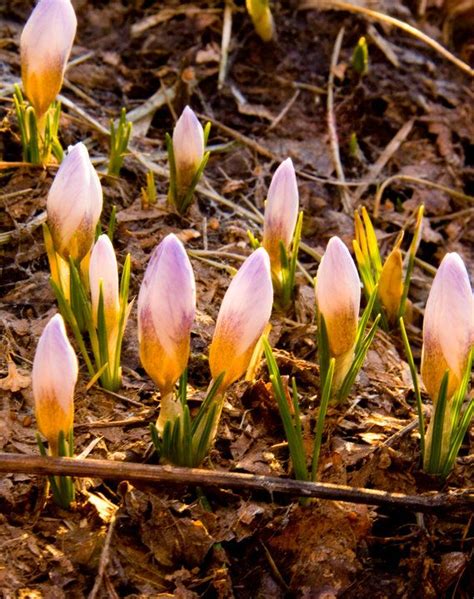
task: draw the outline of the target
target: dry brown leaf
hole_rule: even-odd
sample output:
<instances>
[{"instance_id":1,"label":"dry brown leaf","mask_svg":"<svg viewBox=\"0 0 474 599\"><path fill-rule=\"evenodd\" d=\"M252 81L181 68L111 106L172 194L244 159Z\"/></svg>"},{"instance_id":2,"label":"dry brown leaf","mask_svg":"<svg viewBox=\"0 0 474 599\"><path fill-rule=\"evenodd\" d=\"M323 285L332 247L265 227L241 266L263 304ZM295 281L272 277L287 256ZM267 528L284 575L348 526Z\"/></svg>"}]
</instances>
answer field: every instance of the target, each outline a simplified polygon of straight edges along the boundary
<instances>
[{"instance_id":1,"label":"dry brown leaf","mask_svg":"<svg viewBox=\"0 0 474 599\"><path fill-rule=\"evenodd\" d=\"M27 387L31 384L31 378L29 374L24 374L18 370L15 364L12 360L8 360L8 375L0 380L0 389L15 392Z\"/></svg>"}]
</instances>

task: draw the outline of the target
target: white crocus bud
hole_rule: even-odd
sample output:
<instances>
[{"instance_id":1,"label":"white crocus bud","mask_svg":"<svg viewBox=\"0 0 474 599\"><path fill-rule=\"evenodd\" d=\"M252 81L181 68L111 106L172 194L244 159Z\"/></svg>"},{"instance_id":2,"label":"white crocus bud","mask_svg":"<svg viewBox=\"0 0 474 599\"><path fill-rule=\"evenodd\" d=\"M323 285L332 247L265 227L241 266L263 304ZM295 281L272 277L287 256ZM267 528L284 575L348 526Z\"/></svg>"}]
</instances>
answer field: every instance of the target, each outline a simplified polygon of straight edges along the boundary
<instances>
[{"instance_id":1,"label":"white crocus bud","mask_svg":"<svg viewBox=\"0 0 474 599\"><path fill-rule=\"evenodd\" d=\"M271 315L273 301L273 291L269 258L265 248L258 248L243 264L231 282L222 302L218 316L209 355L211 373L214 380L225 372L220 389L222 393L232 383L242 376L249 364L253 351L269 320Z\"/></svg>"},{"instance_id":2,"label":"white crocus bud","mask_svg":"<svg viewBox=\"0 0 474 599\"><path fill-rule=\"evenodd\" d=\"M32 374L32 384L38 430L47 438L52 456L58 454L58 438L61 430L67 440L73 425L74 405L74 390L78 375L78 363L76 355L67 337L63 319L58 313L47 324L39 340L34 359Z\"/></svg>"},{"instance_id":3,"label":"white crocus bud","mask_svg":"<svg viewBox=\"0 0 474 599\"><path fill-rule=\"evenodd\" d=\"M203 128L195 114L187 105L178 120L175 126L172 139L173 143L173 149L176 171L178 194L185 192L190 185L203 159L204 153L204 135Z\"/></svg>"},{"instance_id":4,"label":"white crocus bud","mask_svg":"<svg viewBox=\"0 0 474 599\"><path fill-rule=\"evenodd\" d=\"M361 293L360 279L353 260L345 244L337 237L332 237L329 242L320 264L317 275L316 284L316 299L320 316L324 318L328 337L330 356L336 359L335 371L333 381L333 389L337 390L340 386L351 365L357 332Z\"/></svg>"},{"instance_id":5,"label":"white crocus bud","mask_svg":"<svg viewBox=\"0 0 474 599\"><path fill-rule=\"evenodd\" d=\"M192 267L183 245L174 234L169 234L154 251L148 264L138 297L138 329L140 358L144 368L159 388L162 398L172 393L174 386L186 367L190 350L190 336L195 314L195 282Z\"/></svg>"},{"instance_id":6,"label":"white crocus bud","mask_svg":"<svg viewBox=\"0 0 474 599\"><path fill-rule=\"evenodd\" d=\"M298 217L299 203L299 195L294 167L291 159L287 158L276 170L271 182L265 207L263 237L263 246L269 254L273 273L278 273L281 269L280 241L287 251L292 241Z\"/></svg>"},{"instance_id":7,"label":"white crocus bud","mask_svg":"<svg viewBox=\"0 0 474 599\"><path fill-rule=\"evenodd\" d=\"M81 261L89 251L94 241L95 231L102 209L103 198L101 185L97 174L90 160L86 146L81 142L71 147L61 164L48 194L47 205L48 226L52 237L54 248L63 259L68 260L70 256L77 262Z\"/></svg>"},{"instance_id":8,"label":"white crocus bud","mask_svg":"<svg viewBox=\"0 0 474 599\"><path fill-rule=\"evenodd\" d=\"M424 385L432 400L436 402L444 374L449 368L448 397L449 399L459 386L465 369L469 353L474 344L474 302L468 274L465 266L458 253L448 253L443 259L434 279L426 305L423 326L423 344L421 366L421 373Z\"/></svg>"},{"instance_id":9,"label":"white crocus bud","mask_svg":"<svg viewBox=\"0 0 474 599\"><path fill-rule=\"evenodd\" d=\"M119 326L120 312L119 285L118 268L114 249L108 235L104 234L99 237L92 250L90 259L89 270L89 279L91 295L93 317L95 326L97 327L99 306L100 291L102 288L102 293L104 308L105 323L108 343L109 365L111 368L115 360L116 346Z\"/></svg>"},{"instance_id":10,"label":"white crocus bud","mask_svg":"<svg viewBox=\"0 0 474 599\"><path fill-rule=\"evenodd\" d=\"M35 110L37 117L41 117L47 110L58 94L61 88L64 74L71 50L76 32L77 24L76 16L70 0L40 0L30 16L23 30L20 41L21 55L22 80L25 93Z\"/></svg>"}]
</instances>

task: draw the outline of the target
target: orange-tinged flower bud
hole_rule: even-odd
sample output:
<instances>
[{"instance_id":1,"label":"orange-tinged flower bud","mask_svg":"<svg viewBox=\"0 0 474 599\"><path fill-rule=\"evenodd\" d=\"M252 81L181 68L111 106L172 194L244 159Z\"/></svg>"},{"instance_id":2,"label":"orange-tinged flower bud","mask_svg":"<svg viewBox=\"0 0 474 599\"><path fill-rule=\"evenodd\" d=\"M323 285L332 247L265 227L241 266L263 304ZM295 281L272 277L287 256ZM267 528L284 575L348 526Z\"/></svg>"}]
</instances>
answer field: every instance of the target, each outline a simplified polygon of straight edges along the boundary
<instances>
[{"instance_id":1,"label":"orange-tinged flower bud","mask_svg":"<svg viewBox=\"0 0 474 599\"><path fill-rule=\"evenodd\" d=\"M272 270L277 272L281 269L280 258L280 241L287 251L291 243L298 217L299 199L296 177L292 160L289 158L282 162L275 172L269 188L267 201L265 207L263 238L263 246L269 254Z\"/></svg>"},{"instance_id":2,"label":"orange-tinged flower bud","mask_svg":"<svg viewBox=\"0 0 474 599\"><path fill-rule=\"evenodd\" d=\"M186 367L190 350L190 336L195 314L195 282L192 267L183 245L174 234L169 234L154 251L148 264L138 297L138 331L141 361L144 368L159 388L162 397L169 394Z\"/></svg>"},{"instance_id":3,"label":"orange-tinged flower bud","mask_svg":"<svg viewBox=\"0 0 474 599\"><path fill-rule=\"evenodd\" d=\"M448 253L443 259L434 279L426 305L423 327L423 344L421 366L422 379L426 389L434 402L436 402L442 379L447 369L449 370L448 398L452 396L460 384L470 351L474 344L474 301L468 274L461 257L456 253Z\"/></svg>"},{"instance_id":4,"label":"orange-tinged flower bud","mask_svg":"<svg viewBox=\"0 0 474 599\"><path fill-rule=\"evenodd\" d=\"M30 16L23 30L20 41L21 53L22 80L25 93L33 106L37 117L41 117L47 110L58 94L61 88L64 74L76 32L77 22L75 13L70 0L40 0Z\"/></svg>"},{"instance_id":5,"label":"orange-tinged flower bud","mask_svg":"<svg viewBox=\"0 0 474 599\"><path fill-rule=\"evenodd\" d=\"M70 148L59 168L48 195L47 206L48 224L56 252L67 261L71 256L76 262L80 262L90 250L94 241L95 231L102 209L103 198L101 185L97 174L90 160L86 146L81 142Z\"/></svg>"},{"instance_id":6,"label":"orange-tinged flower bud","mask_svg":"<svg viewBox=\"0 0 474 599\"><path fill-rule=\"evenodd\" d=\"M403 261L400 249L397 247L388 256L384 264L380 275L378 292L381 302L388 318L389 322L395 322L397 318L403 293Z\"/></svg>"},{"instance_id":7,"label":"orange-tinged flower bud","mask_svg":"<svg viewBox=\"0 0 474 599\"><path fill-rule=\"evenodd\" d=\"M333 390L339 389L351 365L353 357L353 350L356 340L361 291L358 273L352 258L345 244L337 237L331 237L319 267L316 280L316 299L320 316L324 317L328 339L330 356L336 359L335 370L333 380Z\"/></svg>"},{"instance_id":8,"label":"orange-tinged flower bud","mask_svg":"<svg viewBox=\"0 0 474 599\"><path fill-rule=\"evenodd\" d=\"M173 143L173 150L176 169L177 185L179 193L189 187L203 159L204 153L204 135L203 128L192 109L186 106L178 120L175 126L172 139Z\"/></svg>"},{"instance_id":9,"label":"orange-tinged flower bud","mask_svg":"<svg viewBox=\"0 0 474 599\"><path fill-rule=\"evenodd\" d=\"M57 454L58 438L60 431L64 433L66 441L73 425L74 401L74 390L78 374L78 364L76 355L67 337L63 319L58 313L47 324L39 340L33 363L32 378L32 384L38 430L47 438L52 455Z\"/></svg>"},{"instance_id":10,"label":"orange-tinged flower bud","mask_svg":"<svg viewBox=\"0 0 474 599\"><path fill-rule=\"evenodd\" d=\"M337 237L332 237L329 242L320 264L317 275L316 284L316 296L319 312L324 318L327 330L331 355L337 357L352 349L355 343L360 305L360 280L352 258L345 244Z\"/></svg>"},{"instance_id":11,"label":"orange-tinged flower bud","mask_svg":"<svg viewBox=\"0 0 474 599\"><path fill-rule=\"evenodd\" d=\"M269 258L265 248L259 248L243 264L232 281L224 297L218 316L209 355L211 373L214 380L225 371L221 387L222 392L246 371L256 344L270 318L273 300L273 291Z\"/></svg>"}]
</instances>

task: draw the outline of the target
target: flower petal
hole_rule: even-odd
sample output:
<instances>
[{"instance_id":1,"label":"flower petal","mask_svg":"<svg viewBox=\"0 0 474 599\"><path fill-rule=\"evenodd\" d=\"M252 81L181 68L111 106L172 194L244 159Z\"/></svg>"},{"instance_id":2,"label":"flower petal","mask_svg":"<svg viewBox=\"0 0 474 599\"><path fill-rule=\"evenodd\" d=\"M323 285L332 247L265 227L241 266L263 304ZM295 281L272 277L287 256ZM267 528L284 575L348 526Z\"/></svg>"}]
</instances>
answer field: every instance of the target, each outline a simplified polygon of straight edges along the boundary
<instances>
[{"instance_id":1,"label":"flower petal","mask_svg":"<svg viewBox=\"0 0 474 599\"><path fill-rule=\"evenodd\" d=\"M155 250L149 262L140 290L138 300L138 330L140 349L140 358L145 369L159 387L162 394L169 392L186 367L190 345L190 334L195 314L195 284L193 270L183 245L175 235L169 234Z\"/></svg>"},{"instance_id":2,"label":"flower petal","mask_svg":"<svg viewBox=\"0 0 474 599\"><path fill-rule=\"evenodd\" d=\"M40 432L45 436L52 447L56 446L59 433L62 430L67 438L73 424L74 390L78 374L78 364L76 355L67 337L63 319L58 313L47 324L38 343L33 364L32 377L32 383L37 422Z\"/></svg>"},{"instance_id":3,"label":"flower petal","mask_svg":"<svg viewBox=\"0 0 474 599\"><path fill-rule=\"evenodd\" d=\"M222 372L226 372L222 385L223 389L236 380L245 372L256 344L270 318L273 300L273 291L269 258L265 248L260 248L245 261L232 281L224 297L218 316L212 343L210 348L209 359L212 377L216 379Z\"/></svg>"}]
</instances>

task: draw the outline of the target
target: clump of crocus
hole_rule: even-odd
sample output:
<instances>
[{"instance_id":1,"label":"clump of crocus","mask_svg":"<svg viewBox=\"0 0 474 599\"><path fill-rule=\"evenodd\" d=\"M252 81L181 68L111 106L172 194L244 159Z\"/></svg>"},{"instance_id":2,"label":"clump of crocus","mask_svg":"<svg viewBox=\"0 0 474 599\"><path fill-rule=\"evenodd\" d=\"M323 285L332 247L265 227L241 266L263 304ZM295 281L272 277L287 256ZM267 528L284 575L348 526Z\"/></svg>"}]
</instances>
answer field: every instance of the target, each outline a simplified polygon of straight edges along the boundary
<instances>
[{"instance_id":1,"label":"clump of crocus","mask_svg":"<svg viewBox=\"0 0 474 599\"><path fill-rule=\"evenodd\" d=\"M316 299L318 311L319 344L321 379L323 387L330 358L335 358L333 385L333 392L341 400L347 396L364 359L377 327L378 317L365 337L365 329L375 298L375 292L372 296L360 321L359 316L361 293L361 286L356 267L346 246L338 237L331 237L321 261L316 278Z\"/></svg>"},{"instance_id":2,"label":"clump of crocus","mask_svg":"<svg viewBox=\"0 0 474 599\"><path fill-rule=\"evenodd\" d=\"M183 245L174 234L169 234L159 245L153 253L148 264L138 297L138 330L140 357L143 366L160 390L161 400L160 413L157 424L158 431L162 434L166 421L173 420L182 414L182 405L174 395L174 387L187 365L190 349L190 336L195 314L195 282L192 267Z\"/></svg>"},{"instance_id":3,"label":"clump of crocus","mask_svg":"<svg viewBox=\"0 0 474 599\"><path fill-rule=\"evenodd\" d=\"M104 388L114 391L120 387L121 379L120 359L122 339L130 308L128 304L128 293L130 274L130 256L126 257L119 288L117 263L112 243L106 235L102 235L92 250L103 203L102 190L98 175L90 161L85 144L79 143L70 148L54 179L47 200L47 223L44 227L45 243L51 271L51 283L57 299L61 313L71 327L91 377L99 378ZM90 359L84 335L87 331L96 367Z\"/></svg>"},{"instance_id":4,"label":"clump of crocus","mask_svg":"<svg viewBox=\"0 0 474 599\"><path fill-rule=\"evenodd\" d=\"M63 78L75 35L77 24L76 16L70 0L40 0L34 9L23 30L20 41L22 82L24 91L31 104L27 105L18 86L15 91L14 100L20 129L24 159L36 163L47 162L51 152L60 160L62 156L62 149L57 137L59 124L60 106L54 102L62 86Z\"/></svg>"},{"instance_id":5,"label":"clump of crocus","mask_svg":"<svg viewBox=\"0 0 474 599\"><path fill-rule=\"evenodd\" d=\"M20 41L22 77L24 90L33 107L38 118L43 116L60 91L64 74L76 32L77 24L76 16L70 0L40 0L30 16L23 30Z\"/></svg>"},{"instance_id":6,"label":"clump of crocus","mask_svg":"<svg viewBox=\"0 0 474 599\"><path fill-rule=\"evenodd\" d=\"M269 320L273 297L269 259L265 250L261 248L246 260L231 283L223 301L218 317L209 357L212 379L207 394L196 415L192 419L187 400L187 384L186 365L189 354L189 336L194 314L194 280L183 248L174 236L168 236L168 243L174 250L174 254L169 256L160 268L159 261L163 260L163 248L160 256L157 248L147 270L145 286L139 297L139 326L140 354L143 365L160 389L162 397L160 417L157 426L150 426L154 444L162 459L179 465L196 466L205 458L214 439L224 400L224 393L231 384L243 375L248 366L255 348ZM175 399L173 389L179 376L180 380L179 390Z\"/></svg>"},{"instance_id":7,"label":"clump of crocus","mask_svg":"<svg viewBox=\"0 0 474 599\"><path fill-rule=\"evenodd\" d=\"M434 410L426 433L424 463L425 471L435 474L447 474L452 467L461 443L474 411L474 398L462 410L470 377L474 339L474 301L466 267L458 254L450 253L445 256L436 274L428 299L425 311L423 326L423 344L421 364L421 374L424 385L433 402Z\"/></svg>"},{"instance_id":8,"label":"clump of crocus","mask_svg":"<svg viewBox=\"0 0 474 599\"><path fill-rule=\"evenodd\" d=\"M275 29L273 17L269 5L269 0L246 0L246 4L247 10L252 20L256 32L263 41L268 42L272 40L275 34Z\"/></svg>"},{"instance_id":9,"label":"clump of crocus","mask_svg":"<svg viewBox=\"0 0 474 599\"><path fill-rule=\"evenodd\" d=\"M293 297L298 253L301 235L303 212L298 213L299 207L299 197L295 171L291 158L288 158L279 165L273 176L269 189L265 205L263 235L262 246L267 250L270 259L275 301L283 309L287 309ZM260 246L259 241L249 232L250 243L255 250Z\"/></svg>"},{"instance_id":10,"label":"clump of crocus","mask_svg":"<svg viewBox=\"0 0 474 599\"><path fill-rule=\"evenodd\" d=\"M192 202L195 189L201 177L211 153L205 151L210 128L210 122L203 128L192 109L186 106L176 124L172 136L166 133L166 140L170 172L170 178L168 200L180 214L184 214Z\"/></svg>"},{"instance_id":11,"label":"clump of crocus","mask_svg":"<svg viewBox=\"0 0 474 599\"><path fill-rule=\"evenodd\" d=\"M78 375L78 362L74 351L67 337L63 319L58 313L47 324L40 338L34 358L32 374L32 384L37 424L40 433L48 440L49 452L51 456L73 456L73 448L74 391ZM50 479L55 499L61 505L67 508L74 497L74 489L70 477L51 477ZM42 453L46 455L46 451L38 436L38 443Z\"/></svg>"},{"instance_id":12,"label":"clump of crocus","mask_svg":"<svg viewBox=\"0 0 474 599\"><path fill-rule=\"evenodd\" d=\"M120 359L123 336L132 303L128 304L128 293L130 273L130 254L126 258L123 269L120 288L117 262L113 246L108 235L103 234L99 237L92 250L89 267L89 282L90 286L92 318L88 321L88 329L96 364L97 372L101 372L100 378L102 386L107 389L114 391L120 387L121 381L121 372Z\"/></svg>"},{"instance_id":13,"label":"clump of crocus","mask_svg":"<svg viewBox=\"0 0 474 599\"><path fill-rule=\"evenodd\" d=\"M365 296L368 301L377 286L378 292L374 304L374 315L380 313L382 325L387 329L397 323L399 318L405 315L409 288L421 232L423 212L423 204L418 209L413 237L407 255L406 272L403 276L403 259L401 247L404 236L403 230L398 236L393 248L383 264L382 262L378 242L371 220L365 207L354 213L355 227L355 238L353 245L355 255L363 285Z\"/></svg>"}]
</instances>

